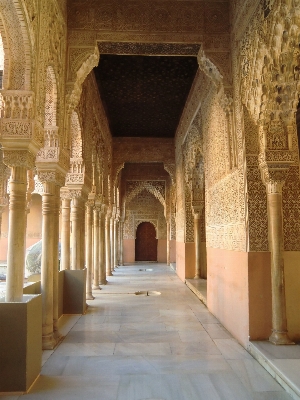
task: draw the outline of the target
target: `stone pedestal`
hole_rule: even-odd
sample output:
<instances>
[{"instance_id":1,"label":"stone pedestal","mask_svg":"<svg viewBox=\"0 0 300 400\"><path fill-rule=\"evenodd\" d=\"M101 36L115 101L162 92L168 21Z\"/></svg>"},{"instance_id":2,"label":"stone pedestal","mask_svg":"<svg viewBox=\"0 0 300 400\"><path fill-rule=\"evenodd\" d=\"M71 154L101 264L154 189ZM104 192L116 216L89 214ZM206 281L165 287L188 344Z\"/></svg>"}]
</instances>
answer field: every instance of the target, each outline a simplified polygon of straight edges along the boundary
<instances>
[{"instance_id":1,"label":"stone pedestal","mask_svg":"<svg viewBox=\"0 0 300 400\"><path fill-rule=\"evenodd\" d=\"M24 295L21 302L9 303L0 298L0 319L1 323L0 336L0 392L24 392L28 390L40 373L42 357L42 295Z\"/></svg>"},{"instance_id":2,"label":"stone pedestal","mask_svg":"<svg viewBox=\"0 0 300 400\"><path fill-rule=\"evenodd\" d=\"M86 268L81 270L64 270L64 280L63 303L63 314L84 314L86 310Z\"/></svg>"}]
</instances>

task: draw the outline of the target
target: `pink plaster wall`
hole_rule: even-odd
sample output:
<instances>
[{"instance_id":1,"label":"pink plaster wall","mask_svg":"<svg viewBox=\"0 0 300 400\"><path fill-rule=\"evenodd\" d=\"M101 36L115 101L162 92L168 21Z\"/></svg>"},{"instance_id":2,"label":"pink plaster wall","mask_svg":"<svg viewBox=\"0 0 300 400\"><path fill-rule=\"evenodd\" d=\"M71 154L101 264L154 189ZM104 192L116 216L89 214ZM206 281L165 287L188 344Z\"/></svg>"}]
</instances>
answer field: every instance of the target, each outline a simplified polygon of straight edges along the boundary
<instances>
[{"instance_id":1,"label":"pink plaster wall","mask_svg":"<svg viewBox=\"0 0 300 400\"><path fill-rule=\"evenodd\" d=\"M227 330L231 332L245 347L247 345L249 332L249 313L248 290L248 253L244 252L237 252L219 249L207 248L207 304L210 311L217 317Z\"/></svg>"},{"instance_id":2,"label":"pink plaster wall","mask_svg":"<svg viewBox=\"0 0 300 400\"><path fill-rule=\"evenodd\" d=\"M170 240L170 262L176 262L176 241L174 240Z\"/></svg>"},{"instance_id":3,"label":"pink plaster wall","mask_svg":"<svg viewBox=\"0 0 300 400\"><path fill-rule=\"evenodd\" d=\"M158 239L157 248L157 261L161 263L166 263L167 261L167 240L165 239Z\"/></svg>"},{"instance_id":4,"label":"pink plaster wall","mask_svg":"<svg viewBox=\"0 0 300 400\"><path fill-rule=\"evenodd\" d=\"M123 259L124 263L131 263L135 262L135 239L123 239Z\"/></svg>"},{"instance_id":5,"label":"pink plaster wall","mask_svg":"<svg viewBox=\"0 0 300 400\"><path fill-rule=\"evenodd\" d=\"M271 267L270 252L250 252L248 255L248 271L249 293L249 332L250 340L267 340L271 333L272 320L271 289Z\"/></svg>"},{"instance_id":6,"label":"pink plaster wall","mask_svg":"<svg viewBox=\"0 0 300 400\"><path fill-rule=\"evenodd\" d=\"M194 243L190 243L176 242L176 271L179 277L183 282L186 279L193 278L195 275L195 247Z\"/></svg>"}]
</instances>

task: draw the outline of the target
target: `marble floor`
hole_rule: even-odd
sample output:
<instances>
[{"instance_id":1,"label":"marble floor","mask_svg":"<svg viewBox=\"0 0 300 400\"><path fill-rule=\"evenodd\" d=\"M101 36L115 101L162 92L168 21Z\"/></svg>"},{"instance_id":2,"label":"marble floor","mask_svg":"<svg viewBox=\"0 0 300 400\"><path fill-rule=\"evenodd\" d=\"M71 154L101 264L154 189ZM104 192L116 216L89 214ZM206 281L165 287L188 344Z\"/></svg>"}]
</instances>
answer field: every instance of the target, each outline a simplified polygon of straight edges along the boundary
<instances>
[{"instance_id":1,"label":"marble floor","mask_svg":"<svg viewBox=\"0 0 300 400\"><path fill-rule=\"evenodd\" d=\"M291 398L257 361L245 350L236 341L169 267L164 264L137 264L118 268L101 291L94 292L95 300L88 301L89 307L86 314L82 316L63 317L60 330L66 337L54 351L44 351L43 356L43 365L41 374L27 395L19 396L3 396L0 400L54 400L83 400L218 400L287 400ZM161 295L134 295L138 291L160 291Z\"/></svg>"}]
</instances>

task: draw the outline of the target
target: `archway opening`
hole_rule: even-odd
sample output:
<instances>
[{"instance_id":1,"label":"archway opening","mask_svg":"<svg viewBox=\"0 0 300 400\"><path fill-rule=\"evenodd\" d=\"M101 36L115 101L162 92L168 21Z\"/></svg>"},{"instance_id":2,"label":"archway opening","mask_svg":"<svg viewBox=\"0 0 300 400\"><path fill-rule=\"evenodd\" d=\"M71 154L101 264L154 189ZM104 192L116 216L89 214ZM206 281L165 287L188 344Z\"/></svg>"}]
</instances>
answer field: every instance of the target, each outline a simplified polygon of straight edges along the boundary
<instances>
[{"instance_id":1,"label":"archway opening","mask_svg":"<svg viewBox=\"0 0 300 400\"><path fill-rule=\"evenodd\" d=\"M157 261L157 246L156 231L154 225L149 222L143 222L138 225L136 233L135 246L135 261Z\"/></svg>"}]
</instances>

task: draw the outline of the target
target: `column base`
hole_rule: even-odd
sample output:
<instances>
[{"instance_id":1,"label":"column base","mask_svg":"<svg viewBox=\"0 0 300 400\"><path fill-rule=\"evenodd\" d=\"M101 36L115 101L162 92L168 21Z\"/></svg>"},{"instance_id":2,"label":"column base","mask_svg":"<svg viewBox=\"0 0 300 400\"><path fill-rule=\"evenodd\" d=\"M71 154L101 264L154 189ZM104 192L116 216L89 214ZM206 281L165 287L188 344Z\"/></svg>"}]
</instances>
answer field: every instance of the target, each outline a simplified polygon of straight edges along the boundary
<instances>
[{"instance_id":1,"label":"column base","mask_svg":"<svg viewBox=\"0 0 300 400\"><path fill-rule=\"evenodd\" d=\"M198 275L194 275L196 276L192 279L202 279L199 277L201 276L197 274Z\"/></svg>"},{"instance_id":2,"label":"column base","mask_svg":"<svg viewBox=\"0 0 300 400\"><path fill-rule=\"evenodd\" d=\"M101 290L100 285L99 287L99 283L98 285L94 284L92 286L93 291L94 290Z\"/></svg>"},{"instance_id":3,"label":"column base","mask_svg":"<svg viewBox=\"0 0 300 400\"><path fill-rule=\"evenodd\" d=\"M54 336L54 334L53 332L47 335L43 335L42 338L42 349L45 350L53 350L55 347L57 342Z\"/></svg>"},{"instance_id":4,"label":"column base","mask_svg":"<svg viewBox=\"0 0 300 400\"><path fill-rule=\"evenodd\" d=\"M108 282L106 279L102 281L100 281L100 285L106 285Z\"/></svg>"},{"instance_id":5,"label":"column base","mask_svg":"<svg viewBox=\"0 0 300 400\"><path fill-rule=\"evenodd\" d=\"M86 296L86 300L94 300L95 298L92 294L88 294L87 292Z\"/></svg>"},{"instance_id":6,"label":"column base","mask_svg":"<svg viewBox=\"0 0 300 400\"><path fill-rule=\"evenodd\" d=\"M289 339L287 332L288 331L280 331L272 330L272 333L269 339L270 342L275 345L295 345L295 343Z\"/></svg>"},{"instance_id":7,"label":"column base","mask_svg":"<svg viewBox=\"0 0 300 400\"><path fill-rule=\"evenodd\" d=\"M107 271L106 274L108 276L113 276L112 272L111 271Z\"/></svg>"}]
</instances>

